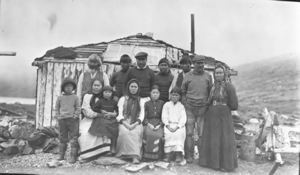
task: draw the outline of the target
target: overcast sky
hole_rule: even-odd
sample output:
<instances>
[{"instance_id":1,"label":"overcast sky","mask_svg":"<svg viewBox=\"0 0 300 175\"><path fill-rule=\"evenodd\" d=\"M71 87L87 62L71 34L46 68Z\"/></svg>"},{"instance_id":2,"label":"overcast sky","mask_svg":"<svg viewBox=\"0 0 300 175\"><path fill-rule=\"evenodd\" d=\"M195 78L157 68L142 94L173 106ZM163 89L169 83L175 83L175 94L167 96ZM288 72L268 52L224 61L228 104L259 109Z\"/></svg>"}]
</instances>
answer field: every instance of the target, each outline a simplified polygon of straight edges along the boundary
<instances>
[{"instance_id":1,"label":"overcast sky","mask_svg":"<svg viewBox=\"0 0 300 175\"><path fill-rule=\"evenodd\" d=\"M190 50L190 14L195 13L196 53L211 56L225 62L230 66L234 66L257 60L289 53L299 53L300 39L299 31L300 3L262 0L246 0L224 1L200 0L84 0L0 0L0 51L17 51L17 57L1 57L0 72L2 77L4 70L11 70L12 66L18 65L17 72L32 73L37 69L31 66L33 59L41 56L48 50L60 46L74 46L111 40L139 33L153 32L155 39L163 40L175 46Z\"/></svg>"}]
</instances>

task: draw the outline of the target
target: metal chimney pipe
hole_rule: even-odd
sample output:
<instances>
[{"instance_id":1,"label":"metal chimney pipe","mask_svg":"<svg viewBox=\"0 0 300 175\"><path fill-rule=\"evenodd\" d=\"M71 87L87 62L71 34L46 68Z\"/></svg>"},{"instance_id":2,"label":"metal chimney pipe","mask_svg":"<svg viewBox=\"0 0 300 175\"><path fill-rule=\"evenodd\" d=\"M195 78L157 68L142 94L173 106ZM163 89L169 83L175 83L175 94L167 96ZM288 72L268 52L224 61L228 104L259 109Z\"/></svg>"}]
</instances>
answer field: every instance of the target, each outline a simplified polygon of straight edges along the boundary
<instances>
[{"instance_id":1,"label":"metal chimney pipe","mask_svg":"<svg viewBox=\"0 0 300 175\"><path fill-rule=\"evenodd\" d=\"M194 14L191 14L191 52L194 53L195 51L195 37L194 22Z\"/></svg>"}]
</instances>

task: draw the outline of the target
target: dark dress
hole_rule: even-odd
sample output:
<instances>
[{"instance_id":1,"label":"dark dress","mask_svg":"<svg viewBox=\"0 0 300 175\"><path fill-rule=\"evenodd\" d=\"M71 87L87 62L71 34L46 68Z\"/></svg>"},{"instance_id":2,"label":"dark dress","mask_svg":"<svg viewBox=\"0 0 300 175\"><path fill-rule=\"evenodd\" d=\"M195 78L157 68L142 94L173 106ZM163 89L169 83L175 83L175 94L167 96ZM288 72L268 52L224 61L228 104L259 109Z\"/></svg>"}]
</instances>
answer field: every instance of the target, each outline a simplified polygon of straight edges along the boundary
<instances>
[{"instance_id":1,"label":"dark dress","mask_svg":"<svg viewBox=\"0 0 300 175\"><path fill-rule=\"evenodd\" d=\"M164 103L161 99L156 101L151 100L145 103L145 116L143 124L146 126L144 126L143 143L143 158L155 160L162 158L163 154L163 124L161 119L162 111L162 110ZM147 126L148 123L152 124L155 127L159 125L162 126L157 130L153 130Z\"/></svg>"},{"instance_id":2,"label":"dark dress","mask_svg":"<svg viewBox=\"0 0 300 175\"><path fill-rule=\"evenodd\" d=\"M111 139L114 140L116 140L118 135L118 123L116 119L117 118L111 118L109 119L104 117L104 116L105 115L94 118L90 128L89 127L89 132L91 135L98 136L106 136ZM108 112L118 112L118 109L117 102L112 99L108 99L102 98L101 99L97 101L93 108L94 112L101 113L101 110L104 110Z\"/></svg>"},{"instance_id":3,"label":"dark dress","mask_svg":"<svg viewBox=\"0 0 300 175\"><path fill-rule=\"evenodd\" d=\"M228 171L231 171L237 168L237 155L234 132L232 116L231 115L231 110L237 110L238 106L238 102L235 90L233 86L229 83L224 83L224 88L223 95L219 98L212 96L208 110L205 115L203 135L202 138L202 143L199 152L199 165L215 169L224 169ZM214 92L218 91L217 87ZM215 89L213 87L212 91Z\"/></svg>"}]
</instances>

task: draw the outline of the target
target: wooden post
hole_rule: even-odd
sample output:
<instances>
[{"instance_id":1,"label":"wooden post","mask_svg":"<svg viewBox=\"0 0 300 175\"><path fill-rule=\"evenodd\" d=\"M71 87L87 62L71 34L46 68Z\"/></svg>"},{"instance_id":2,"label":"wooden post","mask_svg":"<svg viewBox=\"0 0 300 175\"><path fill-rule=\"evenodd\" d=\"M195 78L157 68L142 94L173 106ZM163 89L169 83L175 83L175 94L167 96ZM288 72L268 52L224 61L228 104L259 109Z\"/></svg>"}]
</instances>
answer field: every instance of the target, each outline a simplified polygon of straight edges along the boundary
<instances>
[{"instance_id":1,"label":"wooden post","mask_svg":"<svg viewBox=\"0 0 300 175\"><path fill-rule=\"evenodd\" d=\"M194 14L191 14L191 52L194 53L195 51L195 38L194 23Z\"/></svg>"},{"instance_id":2,"label":"wooden post","mask_svg":"<svg viewBox=\"0 0 300 175\"><path fill-rule=\"evenodd\" d=\"M16 56L16 52L4 51L0 51L0 56Z\"/></svg>"}]
</instances>

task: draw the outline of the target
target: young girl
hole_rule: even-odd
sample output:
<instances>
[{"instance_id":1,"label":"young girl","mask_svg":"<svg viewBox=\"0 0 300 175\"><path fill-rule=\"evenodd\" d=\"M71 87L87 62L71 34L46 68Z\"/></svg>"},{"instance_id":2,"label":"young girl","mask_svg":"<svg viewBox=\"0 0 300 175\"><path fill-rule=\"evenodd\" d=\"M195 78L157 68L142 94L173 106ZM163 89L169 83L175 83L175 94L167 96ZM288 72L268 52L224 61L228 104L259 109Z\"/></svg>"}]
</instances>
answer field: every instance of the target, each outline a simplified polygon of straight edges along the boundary
<instances>
[{"instance_id":1,"label":"young girl","mask_svg":"<svg viewBox=\"0 0 300 175\"><path fill-rule=\"evenodd\" d=\"M162 110L164 103L162 100L159 100L160 94L159 87L155 84L152 88L150 95L151 96L151 100L145 103L145 116L143 124L144 124L143 149L144 147L143 157L147 159L158 160L156 159L162 158L163 150L163 124L161 118Z\"/></svg>"},{"instance_id":2,"label":"young girl","mask_svg":"<svg viewBox=\"0 0 300 175\"><path fill-rule=\"evenodd\" d=\"M183 161L184 149L184 144L186 136L186 131L185 126L187 118L186 117L186 112L184 107L180 101L179 102L181 95L181 89L177 87L176 87L171 90L171 100L164 105L163 107L162 116L162 120L165 126L164 129L165 141L164 150L166 155L164 160L169 162L169 161L173 160L174 156L177 157L175 161L179 163Z\"/></svg>"},{"instance_id":3,"label":"young girl","mask_svg":"<svg viewBox=\"0 0 300 175\"><path fill-rule=\"evenodd\" d=\"M111 139L111 154L115 154L116 141L118 134L118 123L116 119L117 114L118 110L117 102L113 99L113 91L112 87L108 86L103 86L101 94L100 99L92 108L93 111L101 114L101 115L93 119L93 121L89 130L89 134L96 136L105 136Z\"/></svg>"}]
</instances>

